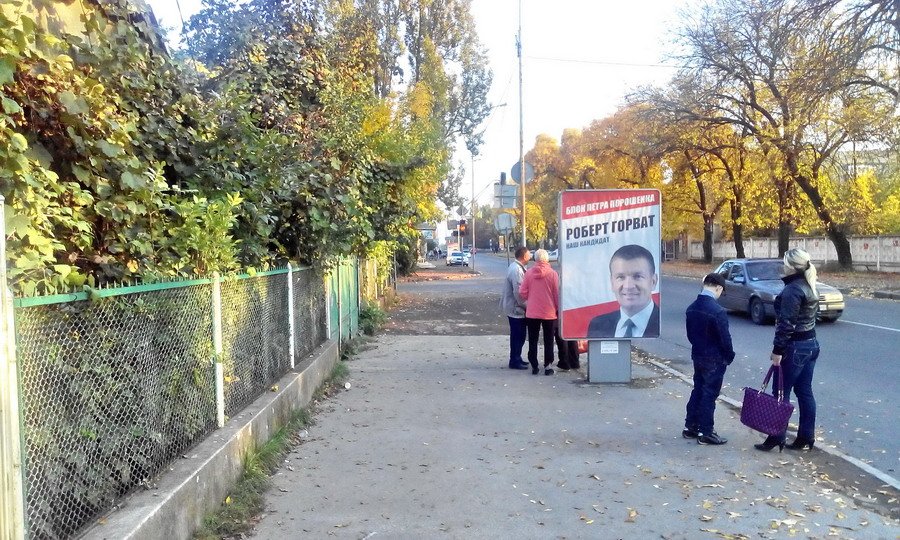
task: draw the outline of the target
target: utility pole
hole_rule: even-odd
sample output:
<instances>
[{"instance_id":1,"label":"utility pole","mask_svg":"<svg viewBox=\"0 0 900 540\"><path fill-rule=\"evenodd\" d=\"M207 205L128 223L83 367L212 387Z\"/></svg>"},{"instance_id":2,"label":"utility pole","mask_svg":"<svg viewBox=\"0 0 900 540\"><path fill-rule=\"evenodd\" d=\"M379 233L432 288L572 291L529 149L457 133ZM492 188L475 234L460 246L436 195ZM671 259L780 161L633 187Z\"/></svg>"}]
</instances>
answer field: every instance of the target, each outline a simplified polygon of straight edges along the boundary
<instances>
[{"instance_id":1,"label":"utility pole","mask_svg":"<svg viewBox=\"0 0 900 540\"><path fill-rule=\"evenodd\" d=\"M519 0L518 5L519 9L517 45L519 76L519 160L520 179L521 201L521 215L522 235L521 245L526 248L526 202L525 183L524 144L523 117L523 80L522 57L522 0Z\"/></svg>"},{"instance_id":2,"label":"utility pole","mask_svg":"<svg viewBox=\"0 0 900 540\"><path fill-rule=\"evenodd\" d=\"M477 206L475 200L475 181L474 158L474 153L470 151L471 161L471 166L472 188L471 186L472 197L470 205L471 209L471 227L472 231L471 248L471 266L473 273L475 270L475 258L477 249L475 244L476 210Z\"/></svg>"}]
</instances>

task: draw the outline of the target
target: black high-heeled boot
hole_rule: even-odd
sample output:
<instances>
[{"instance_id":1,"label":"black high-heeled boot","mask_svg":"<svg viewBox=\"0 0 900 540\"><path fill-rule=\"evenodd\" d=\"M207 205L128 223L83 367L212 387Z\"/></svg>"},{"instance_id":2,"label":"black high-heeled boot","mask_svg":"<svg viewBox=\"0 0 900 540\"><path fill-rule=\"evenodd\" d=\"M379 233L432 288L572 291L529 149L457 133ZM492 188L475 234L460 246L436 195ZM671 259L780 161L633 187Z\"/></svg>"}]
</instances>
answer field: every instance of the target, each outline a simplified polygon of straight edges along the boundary
<instances>
[{"instance_id":1,"label":"black high-heeled boot","mask_svg":"<svg viewBox=\"0 0 900 540\"><path fill-rule=\"evenodd\" d=\"M763 443L755 444L754 446L757 450L764 451L771 451L775 446L779 447L779 452L782 452L785 445L784 441L780 440L773 436L769 436Z\"/></svg>"},{"instance_id":2,"label":"black high-heeled boot","mask_svg":"<svg viewBox=\"0 0 900 540\"><path fill-rule=\"evenodd\" d=\"M815 440L801 437L798 436L793 442L787 445L787 448L791 450L812 450L814 446Z\"/></svg>"}]
</instances>

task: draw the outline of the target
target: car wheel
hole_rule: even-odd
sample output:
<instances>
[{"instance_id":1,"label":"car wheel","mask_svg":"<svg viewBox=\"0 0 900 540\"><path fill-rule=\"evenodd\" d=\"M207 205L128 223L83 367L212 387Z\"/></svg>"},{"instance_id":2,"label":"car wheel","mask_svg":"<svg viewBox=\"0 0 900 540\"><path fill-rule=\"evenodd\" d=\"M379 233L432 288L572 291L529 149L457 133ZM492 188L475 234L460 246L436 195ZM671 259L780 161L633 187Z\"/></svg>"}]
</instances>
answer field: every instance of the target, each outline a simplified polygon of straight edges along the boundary
<instances>
[{"instance_id":1,"label":"car wheel","mask_svg":"<svg viewBox=\"0 0 900 540\"><path fill-rule=\"evenodd\" d=\"M754 323L758 325L763 325L766 321L765 308L762 302L757 298L753 298L750 303L749 310L751 318Z\"/></svg>"}]
</instances>

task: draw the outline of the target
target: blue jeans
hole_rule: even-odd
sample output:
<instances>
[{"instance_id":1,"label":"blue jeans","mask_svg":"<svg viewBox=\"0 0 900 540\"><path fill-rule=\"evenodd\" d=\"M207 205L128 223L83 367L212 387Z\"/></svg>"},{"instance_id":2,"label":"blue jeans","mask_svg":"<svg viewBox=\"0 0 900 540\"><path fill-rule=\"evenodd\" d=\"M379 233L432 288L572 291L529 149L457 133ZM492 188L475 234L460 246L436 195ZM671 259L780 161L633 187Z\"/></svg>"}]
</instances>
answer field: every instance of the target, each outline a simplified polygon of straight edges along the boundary
<instances>
[{"instance_id":1,"label":"blue jeans","mask_svg":"<svg viewBox=\"0 0 900 540\"><path fill-rule=\"evenodd\" d=\"M685 427L707 435L714 431L714 420L715 402L720 393L727 366L725 362L714 363L694 361L694 372L693 379L694 385L686 409Z\"/></svg>"},{"instance_id":2,"label":"blue jeans","mask_svg":"<svg viewBox=\"0 0 900 540\"><path fill-rule=\"evenodd\" d=\"M516 318L508 316L510 331L510 350L509 365L512 366L524 363L522 356L522 350L526 340L526 323L524 318Z\"/></svg>"},{"instance_id":3,"label":"blue jeans","mask_svg":"<svg viewBox=\"0 0 900 540\"><path fill-rule=\"evenodd\" d=\"M790 400L791 390L796 395L799 412L799 419L798 438L813 440L815 435L816 403L813 393L812 382L816 361L820 352L819 342L814 338L809 340L790 342L784 352L781 363L784 380L785 399ZM774 374L773 389L773 394L778 390L778 371ZM782 434L778 439L783 442L786 434Z\"/></svg>"}]
</instances>

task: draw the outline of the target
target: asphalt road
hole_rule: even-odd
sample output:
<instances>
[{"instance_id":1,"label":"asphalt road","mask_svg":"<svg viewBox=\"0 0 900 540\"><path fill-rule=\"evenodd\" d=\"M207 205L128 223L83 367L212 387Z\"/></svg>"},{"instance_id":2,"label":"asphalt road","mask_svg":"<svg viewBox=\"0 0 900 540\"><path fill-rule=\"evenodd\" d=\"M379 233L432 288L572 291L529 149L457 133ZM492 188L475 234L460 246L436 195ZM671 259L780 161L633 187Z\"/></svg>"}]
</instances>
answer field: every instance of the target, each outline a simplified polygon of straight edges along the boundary
<instances>
[{"instance_id":1,"label":"asphalt road","mask_svg":"<svg viewBox=\"0 0 900 540\"><path fill-rule=\"evenodd\" d=\"M818 409L817 414L818 434L825 442L895 477L900 473L900 427L897 423L900 413L897 390L900 382L898 359L900 355L900 302L889 300L847 298L845 313L838 322L817 324L817 333L822 349L814 380ZM478 279L434 281L415 289L424 293L440 291L447 299L447 322L464 320L470 326L472 335L507 332L506 320L498 314L496 306L506 267L506 258L481 254L474 265L481 275ZM651 354L671 360L672 367L688 375L692 372L689 344L684 334L683 310L695 297L699 288L697 280L663 276L661 288L662 303L661 338L635 341L635 345ZM723 394L741 401L744 386L759 386L769 365L768 361L774 329L774 325L757 326L746 315L732 314L730 318L732 333L738 357L727 373ZM452 267L462 274L469 273L470 268ZM480 300L474 304L470 303L473 295ZM460 302L457 307L454 299L458 294Z\"/></svg>"}]
</instances>

